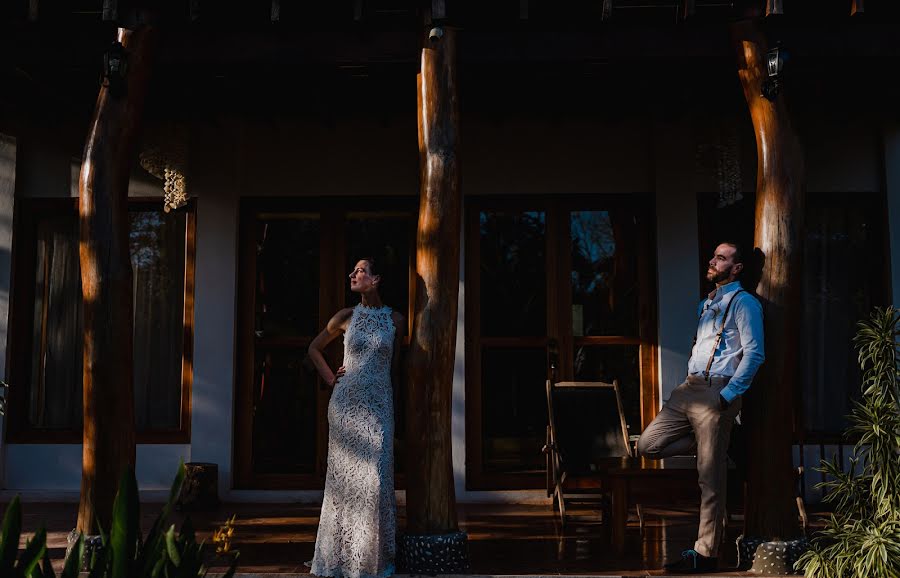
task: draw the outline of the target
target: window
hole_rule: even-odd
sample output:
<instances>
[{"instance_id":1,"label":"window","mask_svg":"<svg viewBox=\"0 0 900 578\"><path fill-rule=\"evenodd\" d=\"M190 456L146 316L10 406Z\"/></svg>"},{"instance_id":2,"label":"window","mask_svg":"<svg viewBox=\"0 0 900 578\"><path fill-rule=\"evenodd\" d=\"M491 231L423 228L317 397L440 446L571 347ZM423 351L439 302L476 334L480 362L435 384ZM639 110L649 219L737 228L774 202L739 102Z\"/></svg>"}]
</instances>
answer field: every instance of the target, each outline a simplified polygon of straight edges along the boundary
<instances>
[{"instance_id":1,"label":"window","mask_svg":"<svg viewBox=\"0 0 900 578\"><path fill-rule=\"evenodd\" d=\"M867 317L874 306L887 304L889 300L889 266L884 197L882 193L846 194L809 192L806 199L803 263L802 328L800 345L800 376L795 407L798 438L808 443L839 443L854 398L858 398L861 378L852 341L858 321ZM725 208L717 208L714 194L702 194L698 197L701 253L700 276L705 281L706 264L717 242L729 238L753 247L755 194L749 193L739 202Z\"/></svg>"},{"instance_id":2,"label":"window","mask_svg":"<svg viewBox=\"0 0 900 578\"><path fill-rule=\"evenodd\" d=\"M547 416L545 382L554 366L556 380L619 381L629 431L637 435L655 414L658 401L655 362L655 260L652 248L652 201L641 195L538 198L512 201L508 199L467 199L466 263L467 484L470 489L504 489L541 487L545 464L541 448L546 441ZM592 417L572 414L568 419L585 421Z\"/></svg>"},{"instance_id":3,"label":"window","mask_svg":"<svg viewBox=\"0 0 900 578\"><path fill-rule=\"evenodd\" d=\"M82 438L82 320L78 214L75 200L25 200L19 201L16 232L16 251L10 373L10 442L33 442L80 443ZM138 443L189 443L193 289L193 238L194 222L192 208L164 214L159 200L130 202L130 249L133 272L135 423Z\"/></svg>"}]
</instances>

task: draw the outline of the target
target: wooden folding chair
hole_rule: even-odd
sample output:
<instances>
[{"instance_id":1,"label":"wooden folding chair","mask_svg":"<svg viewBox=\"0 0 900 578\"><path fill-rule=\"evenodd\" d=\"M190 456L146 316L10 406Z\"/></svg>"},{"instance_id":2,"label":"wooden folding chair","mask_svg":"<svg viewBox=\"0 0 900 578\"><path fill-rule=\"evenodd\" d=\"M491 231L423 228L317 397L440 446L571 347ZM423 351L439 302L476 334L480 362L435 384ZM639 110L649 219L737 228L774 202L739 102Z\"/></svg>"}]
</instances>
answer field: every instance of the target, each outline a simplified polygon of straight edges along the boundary
<instances>
[{"instance_id":1,"label":"wooden folding chair","mask_svg":"<svg viewBox=\"0 0 900 578\"><path fill-rule=\"evenodd\" d=\"M603 472L606 467L619 464L621 458L633 457L628 438L628 432L617 380L611 383L599 382L555 382L547 379L546 390L548 415L547 442L543 449L546 456L547 474L547 495L554 498L554 506L559 509L561 524L565 527L567 502L604 502L608 490L603 483ZM574 435L581 433L577 427L568 427L567 417L560 414L560 404L565 405L565 397L572 397L575 402L583 401L598 409L595 424L600 426L592 440L572 439ZM580 484L578 478L593 478L593 484Z\"/></svg>"}]
</instances>

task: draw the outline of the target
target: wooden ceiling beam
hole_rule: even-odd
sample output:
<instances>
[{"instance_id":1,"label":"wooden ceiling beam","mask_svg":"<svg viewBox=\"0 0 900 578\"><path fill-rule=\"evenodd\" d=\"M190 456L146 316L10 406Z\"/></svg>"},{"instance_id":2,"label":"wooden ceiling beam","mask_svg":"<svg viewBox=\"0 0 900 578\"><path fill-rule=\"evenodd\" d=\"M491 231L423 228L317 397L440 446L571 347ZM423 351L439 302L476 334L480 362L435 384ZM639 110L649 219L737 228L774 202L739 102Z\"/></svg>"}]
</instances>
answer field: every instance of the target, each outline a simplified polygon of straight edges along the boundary
<instances>
[{"instance_id":1,"label":"wooden ceiling beam","mask_svg":"<svg viewBox=\"0 0 900 578\"><path fill-rule=\"evenodd\" d=\"M864 0L852 0L851 5L851 13L850 11L851 17L865 12L864 5Z\"/></svg>"},{"instance_id":2,"label":"wooden ceiling beam","mask_svg":"<svg viewBox=\"0 0 900 578\"><path fill-rule=\"evenodd\" d=\"M784 13L783 4L783 0L766 0L766 10L765 12L766 16L781 15Z\"/></svg>"},{"instance_id":3,"label":"wooden ceiling beam","mask_svg":"<svg viewBox=\"0 0 900 578\"><path fill-rule=\"evenodd\" d=\"M103 0L102 19L105 21L116 21L118 18L118 4L117 0Z\"/></svg>"},{"instance_id":4,"label":"wooden ceiling beam","mask_svg":"<svg viewBox=\"0 0 900 578\"><path fill-rule=\"evenodd\" d=\"M431 17L433 21L438 20L443 20L447 18L447 13L446 4L445 0L431 0Z\"/></svg>"},{"instance_id":5,"label":"wooden ceiling beam","mask_svg":"<svg viewBox=\"0 0 900 578\"><path fill-rule=\"evenodd\" d=\"M696 9L696 0L684 0L682 8L682 19L686 20L695 15Z\"/></svg>"},{"instance_id":6,"label":"wooden ceiling beam","mask_svg":"<svg viewBox=\"0 0 900 578\"><path fill-rule=\"evenodd\" d=\"M606 21L610 19L612 12L612 0L603 0L601 8L601 21Z\"/></svg>"}]
</instances>

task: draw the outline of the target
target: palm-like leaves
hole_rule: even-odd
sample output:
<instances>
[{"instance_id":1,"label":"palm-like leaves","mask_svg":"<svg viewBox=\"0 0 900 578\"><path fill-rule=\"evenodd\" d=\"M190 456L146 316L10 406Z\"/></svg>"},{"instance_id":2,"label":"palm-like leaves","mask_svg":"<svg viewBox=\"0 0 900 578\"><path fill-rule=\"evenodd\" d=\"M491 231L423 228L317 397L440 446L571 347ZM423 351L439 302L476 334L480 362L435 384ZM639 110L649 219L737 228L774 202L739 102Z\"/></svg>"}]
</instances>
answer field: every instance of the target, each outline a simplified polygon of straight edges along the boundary
<instances>
[{"instance_id":1,"label":"palm-like leaves","mask_svg":"<svg viewBox=\"0 0 900 578\"><path fill-rule=\"evenodd\" d=\"M177 534L174 525L164 530L184 479L184 467L182 463L177 473L167 502L144 540L139 540L139 524L140 516L139 499L134 472L129 469L122 477L114 503L112 525L108 536L100 527L102 546L101 552L92 554L90 578L202 578L208 573L204 563L204 543L198 543L190 520L186 520ZM17 558L18 546L21 533L21 504L17 496L7 508L0 533L0 578L56 578L47 553L45 529L40 529ZM79 536L66 561L60 578L77 578L83 562L85 549L83 536ZM238 556L235 551L229 570L222 578L231 578L236 570Z\"/></svg>"},{"instance_id":2,"label":"palm-like leaves","mask_svg":"<svg viewBox=\"0 0 900 578\"><path fill-rule=\"evenodd\" d=\"M875 309L869 319L860 323L854 342L859 352L858 361L863 370L862 402L856 404L850 416L851 425L847 432L859 436L850 470L846 472L836 460L823 462L821 470L830 480L818 485L828 490L825 499L833 504L835 511L811 549L797 561L808 578L844 578L860 576L882 578L900 576L900 387L900 353L897 342L900 324L900 313L890 307ZM856 466L862 462L861 472Z\"/></svg>"}]
</instances>

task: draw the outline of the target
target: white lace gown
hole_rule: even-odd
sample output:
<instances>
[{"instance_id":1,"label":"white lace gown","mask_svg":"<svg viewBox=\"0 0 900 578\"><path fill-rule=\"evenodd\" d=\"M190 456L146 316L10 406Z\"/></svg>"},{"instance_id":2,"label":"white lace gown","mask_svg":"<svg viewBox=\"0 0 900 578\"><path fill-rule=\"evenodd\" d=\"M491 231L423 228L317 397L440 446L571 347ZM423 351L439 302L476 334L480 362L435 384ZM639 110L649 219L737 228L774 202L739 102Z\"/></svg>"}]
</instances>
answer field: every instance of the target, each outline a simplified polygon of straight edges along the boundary
<instances>
[{"instance_id":1,"label":"white lace gown","mask_svg":"<svg viewBox=\"0 0 900 578\"><path fill-rule=\"evenodd\" d=\"M382 578L394 574L396 511L394 488L393 445L394 427L391 367L395 331L390 308L370 308L359 305L354 308L344 339L344 376L340 378L332 394L328 408L329 439L325 490L311 571L316 576L359 578Z\"/></svg>"}]
</instances>

